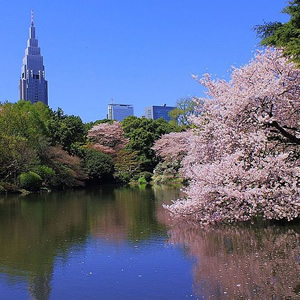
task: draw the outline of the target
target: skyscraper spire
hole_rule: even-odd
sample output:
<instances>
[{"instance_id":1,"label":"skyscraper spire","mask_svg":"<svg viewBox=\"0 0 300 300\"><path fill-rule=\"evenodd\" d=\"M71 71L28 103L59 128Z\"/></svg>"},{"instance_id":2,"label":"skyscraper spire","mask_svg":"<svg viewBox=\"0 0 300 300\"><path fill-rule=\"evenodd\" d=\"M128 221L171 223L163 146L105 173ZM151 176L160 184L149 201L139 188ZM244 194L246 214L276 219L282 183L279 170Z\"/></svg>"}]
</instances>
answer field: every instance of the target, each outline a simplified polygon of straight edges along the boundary
<instances>
[{"instance_id":1,"label":"skyscraper spire","mask_svg":"<svg viewBox=\"0 0 300 300\"><path fill-rule=\"evenodd\" d=\"M33 28L34 24L34 18L33 9L31 9L31 25Z\"/></svg>"},{"instance_id":2,"label":"skyscraper spire","mask_svg":"<svg viewBox=\"0 0 300 300\"><path fill-rule=\"evenodd\" d=\"M39 101L40 101L48 105L48 84L45 78L45 69L43 63L43 57L40 53L40 49L38 45L38 41L35 37L35 29L33 19L33 10L31 10L31 25L29 29L29 38L27 42L27 47L25 50L25 55L23 59L23 63L19 87L20 97L21 100L29 100L33 103Z\"/></svg>"}]
</instances>

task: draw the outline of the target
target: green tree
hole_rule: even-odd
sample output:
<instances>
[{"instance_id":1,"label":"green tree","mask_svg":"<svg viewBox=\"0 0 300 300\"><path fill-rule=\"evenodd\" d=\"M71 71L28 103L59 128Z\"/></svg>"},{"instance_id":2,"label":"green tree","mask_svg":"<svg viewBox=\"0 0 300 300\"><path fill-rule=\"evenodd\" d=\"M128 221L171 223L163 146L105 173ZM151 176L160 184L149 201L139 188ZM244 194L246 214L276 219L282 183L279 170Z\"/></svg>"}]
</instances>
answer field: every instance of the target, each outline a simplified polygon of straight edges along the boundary
<instances>
[{"instance_id":1,"label":"green tree","mask_svg":"<svg viewBox=\"0 0 300 300\"><path fill-rule=\"evenodd\" d=\"M1 132L0 133L0 180L10 182L17 183L17 178L20 173L28 171L32 166L38 163L37 153L31 146L25 138L19 136L15 136L7 135Z\"/></svg>"},{"instance_id":2,"label":"green tree","mask_svg":"<svg viewBox=\"0 0 300 300\"><path fill-rule=\"evenodd\" d=\"M80 146L84 143L86 138L87 132L85 128L84 124L79 116L75 116L73 115L69 116L65 114L61 108L58 108L58 110L52 113L52 119L49 123L49 129L51 137L52 145L61 144L64 150L65 150L70 154L78 154Z\"/></svg>"},{"instance_id":3,"label":"green tree","mask_svg":"<svg viewBox=\"0 0 300 300\"><path fill-rule=\"evenodd\" d=\"M29 171L34 165L38 164L42 143L47 144L47 139L49 135L47 124L47 122L50 117L50 111L48 107L41 103L37 103L33 104L28 101L20 101L16 103L5 103L0 105L0 179L8 182L12 181L16 184L16 179L20 173Z\"/></svg>"},{"instance_id":4,"label":"green tree","mask_svg":"<svg viewBox=\"0 0 300 300\"><path fill-rule=\"evenodd\" d=\"M17 136L22 137L29 141L32 147L38 147L39 137L45 137L49 136L48 128L47 123L50 117L51 112L48 107L41 103L37 103L33 104L28 101L20 101L16 103L5 103L0 106L0 126L1 132L11 136Z\"/></svg>"},{"instance_id":5,"label":"green tree","mask_svg":"<svg viewBox=\"0 0 300 300\"><path fill-rule=\"evenodd\" d=\"M290 16L290 20L286 23L276 22L269 22L262 25L258 25L254 27L258 37L261 38L261 45L272 46L282 48L284 49L284 54L289 57L300 66L300 4L300 0L294 0L287 2L290 4L284 8L282 12L287 14Z\"/></svg>"},{"instance_id":6,"label":"green tree","mask_svg":"<svg viewBox=\"0 0 300 300\"><path fill-rule=\"evenodd\" d=\"M192 97L186 97L178 100L176 104L176 108L169 112L169 116L172 118L171 123L174 126L178 125L185 128L190 127L192 123L191 124L190 117L193 115L198 115L202 112L199 109L199 105L197 108L197 103L196 103L194 98Z\"/></svg>"},{"instance_id":7,"label":"green tree","mask_svg":"<svg viewBox=\"0 0 300 300\"><path fill-rule=\"evenodd\" d=\"M86 149L85 151L84 166L89 178L92 182L97 182L108 181L112 180L112 175L114 171L114 164L112 158L108 155L99 151L92 149Z\"/></svg>"},{"instance_id":8,"label":"green tree","mask_svg":"<svg viewBox=\"0 0 300 300\"><path fill-rule=\"evenodd\" d=\"M179 130L178 129L177 126L170 124L162 118L155 120L144 118L145 117L140 118L133 116L131 116L126 118L121 122L125 133L125 137L129 138L130 140L126 147L129 150L137 152L141 171L147 171L152 172L155 166L159 162L154 152L151 148L156 140L160 138L164 134Z\"/></svg>"},{"instance_id":9,"label":"green tree","mask_svg":"<svg viewBox=\"0 0 300 300\"><path fill-rule=\"evenodd\" d=\"M114 162L115 164L115 170L114 177L116 181L125 183L130 181L136 174L140 173L140 164L141 166L139 159L138 152L127 149L123 149L117 152Z\"/></svg>"}]
</instances>

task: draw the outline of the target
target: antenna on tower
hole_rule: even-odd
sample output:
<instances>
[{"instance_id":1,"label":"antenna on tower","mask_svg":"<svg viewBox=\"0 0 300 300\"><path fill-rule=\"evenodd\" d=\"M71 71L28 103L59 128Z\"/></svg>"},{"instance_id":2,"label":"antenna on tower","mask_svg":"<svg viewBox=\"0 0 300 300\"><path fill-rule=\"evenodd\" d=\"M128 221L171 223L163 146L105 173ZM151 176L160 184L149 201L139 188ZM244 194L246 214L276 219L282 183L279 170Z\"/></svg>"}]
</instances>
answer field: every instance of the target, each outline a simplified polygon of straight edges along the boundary
<instances>
[{"instance_id":1,"label":"antenna on tower","mask_svg":"<svg viewBox=\"0 0 300 300\"><path fill-rule=\"evenodd\" d=\"M31 26L34 26L34 20L33 9L31 9Z\"/></svg>"}]
</instances>

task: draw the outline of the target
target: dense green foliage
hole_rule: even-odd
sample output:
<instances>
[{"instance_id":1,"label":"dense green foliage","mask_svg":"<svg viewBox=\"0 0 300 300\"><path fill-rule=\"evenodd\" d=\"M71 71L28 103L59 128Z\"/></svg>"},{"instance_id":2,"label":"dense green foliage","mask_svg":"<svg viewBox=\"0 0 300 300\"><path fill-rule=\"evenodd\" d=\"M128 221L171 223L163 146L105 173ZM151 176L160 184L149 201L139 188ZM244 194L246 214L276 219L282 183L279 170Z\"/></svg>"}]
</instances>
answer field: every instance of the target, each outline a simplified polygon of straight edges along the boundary
<instances>
[{"instance_id":1,"label":"dense green foliage","mask_svg":"<svg viewBox=\"0 0 300 300\"><path fill-rule=\"evenodd\" d=\"M55 175L55 171L50 167L43 165L39 165L35 168L35 172L40 175L40 176L46 185L52 180Z\"/></svg>"},{"instance_id":2,"label":"dense green foliage","mask_svg":"<svg viewBox=\"0 0 300 300\"><path fill-rule=\"evenodd\" d=\"M164 134L179 130L176 126L169 123L161 118L156 120L148 119L144 117L140 118L133 116L125 118L122 123L126 138L127 136L130 140L126 147L129 150L138 152L137 153L140 164L140 171L147 171L152 172L154 168L158 162L158 160L154 152L151 148L156 140L160 138Z\"/></svg>"},{"instance_id":3,"label":"dense green foliage","mask_svg":"<svg viewBox=\"0 0 300 300\"><path fill-rule=\"evenodd\" d=\"M114 164L112 158L108 155L106 154L93 149L86 149L85 154L84 162L84 166L86 170L88 175L93 181L94 182L101 182L111 180L113 174L114 168Z\"/></svg>"},{"instance_id":4,"label":"dense green foliage","mask_svg":"<svg viewBox=\"0 0 300 300\"><path fill-rule=\"evenodd\" d=\"M56 112L53 112L52 117L48 124L49 130L50 132L52 145L60 144L64 150L65 150L70 154L79 154L79 149L81 145L85 142L86 134L86 130L83 122L80 117L72 115L68 116L64 114L62 109L59 108Z\"/></svg>"},{"instance_id":5,"label":"dense green foliage","mask_svg":"<svg viewBox=\"0 0 300 300\"><path fill-rule=\"evenodd\" d=\"M50 110L42 104L38 103L34 105L28 102L22 101L15 104L7 103L0 106L0 178L16 183L17 182L17 178L20 173L29 171L31 167L37 164L39 160L39 155L42 151L43 144L48 142L47 141L49 134L46 122L50 115Z\"/></svg>"},{"instance_id":6,"label":"dense green foliage","mask_svg":"<svg viewBox=\"0 0 300 300\"><path fill-rule=\"evenodd\" d=\"M117 156L116 156L114 161L115 165L115 170L114 177L116 181L122 183L126 183L133 179L138 174L141 172L140 167L140 163L137 151L133 151L129 149L125 149L120 151L119 151Z\"/></svg>"},{"instance_id":7,"label":"dense green foliage","mask_svg":"<svg viewBox=\"0 0 300 300\"><path fill-rule=\"evenodd\" d=\"M254 26L258 36L262 39L261 42L262 45L279 47L284 49L285 54L289 57L299 65L300 63L300 4L300 0L292 0L294 1L289 1L289 5L283 9L283 13L290 15L290 19L287 23L275 22L269 22L262 25Z\"/></svg>"},{"instance_id":8,"label":"dense green foliage","mask_svg":"<svg viewBox=\"0 0 300 300\"><path fill-rule=\"evenodd\" d=\"M42 178L37 174L34 172L30 171L26 173L22 173L20 176L20 186L25 189L30 190L39 190L42 184Z\"/></svg>"}]
</instances>

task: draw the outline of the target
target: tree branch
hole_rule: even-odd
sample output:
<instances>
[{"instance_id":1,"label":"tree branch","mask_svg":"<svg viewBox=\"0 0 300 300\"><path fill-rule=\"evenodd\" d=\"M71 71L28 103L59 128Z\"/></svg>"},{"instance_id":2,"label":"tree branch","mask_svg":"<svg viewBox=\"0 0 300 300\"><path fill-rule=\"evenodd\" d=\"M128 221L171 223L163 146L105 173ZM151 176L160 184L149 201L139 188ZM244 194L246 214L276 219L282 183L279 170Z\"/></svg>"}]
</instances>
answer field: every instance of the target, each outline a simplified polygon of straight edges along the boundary
<instances>
[{"instance_id":1,"label":"tree branch","mask_svg":"<svg viewBox=\"0 0 300 300\"><path fill-rule=\"evenodd\" d=\"M269 123L269 126L276 128L279 132L291 142L295 144L300 145L300 139L295 136L291 134L282 127L279 125L277 121L272 121L274 122Z\"/></svg>"}]
</instances>

